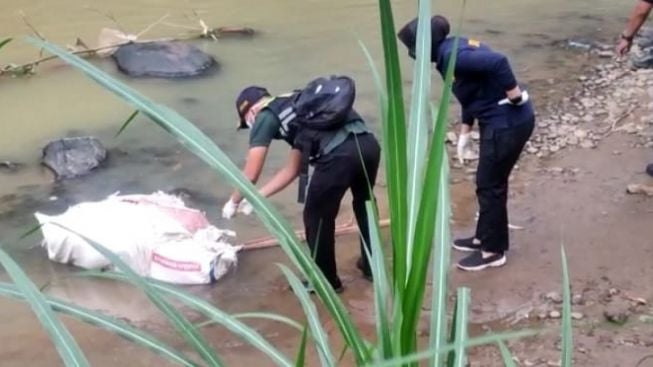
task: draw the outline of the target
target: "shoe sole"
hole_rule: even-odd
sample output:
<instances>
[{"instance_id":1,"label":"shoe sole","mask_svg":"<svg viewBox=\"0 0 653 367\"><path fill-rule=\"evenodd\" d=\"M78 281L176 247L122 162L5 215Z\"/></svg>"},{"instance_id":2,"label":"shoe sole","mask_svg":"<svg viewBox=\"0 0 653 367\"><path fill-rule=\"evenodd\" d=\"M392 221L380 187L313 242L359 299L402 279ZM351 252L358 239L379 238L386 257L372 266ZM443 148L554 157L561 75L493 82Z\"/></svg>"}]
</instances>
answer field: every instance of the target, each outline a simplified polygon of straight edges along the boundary
<instances>
[{"instance_id":1,"label":"shoe sole","mask_svg":"<svg viewBox=\"0 0 653 367\"><path fill-rule=\"evenodd\" d=\"M505 256L493 262L474 267L468 267L462 266L458 263L457 266L460 270L471 272L475 272L484 270L488 268L496 268L504 266L507 262L507 258Z\"/></svg>"},{"instance_id":2,"label":"shoe sole","mask_svg":"<svg viewBox=\"0 0 653 367\"><path fill-rule=\"evenodd\" d=\"M469 247L459 246L454 243L452 246L454 249L463 252L475 252L480 250L481 249L480 245L479 247L474 249Z\"/></svg>"}]
</instances>

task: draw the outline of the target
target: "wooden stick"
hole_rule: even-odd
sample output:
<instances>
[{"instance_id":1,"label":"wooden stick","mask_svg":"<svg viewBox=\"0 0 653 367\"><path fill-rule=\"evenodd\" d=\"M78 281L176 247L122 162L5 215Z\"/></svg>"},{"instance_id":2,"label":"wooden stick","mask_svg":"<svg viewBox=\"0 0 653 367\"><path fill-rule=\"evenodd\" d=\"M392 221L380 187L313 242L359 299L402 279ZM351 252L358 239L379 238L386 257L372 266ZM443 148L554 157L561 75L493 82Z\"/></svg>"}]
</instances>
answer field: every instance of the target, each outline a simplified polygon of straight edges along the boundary
<instances>
[{"instance_id":1,"label":"wooden stick","mask_svg":"<svg viewBox=\"0 0 653 367\"><path fill-rule=\"evenodd\" d=\"M279 246L279 242L275 236L268 236L256 239L246 242L243 246L242 251L247 251L265 249ZM336 236L356 233L359 231L358 226L353 223L354 219L352 218L349 223L344 224L336 227L335 234ZM379 227L383 228L390 225L390 219L379 220ZM305 241L306 236L304 231L297 230L295 233L300 240Z\"/></svg>"}]
</instances>

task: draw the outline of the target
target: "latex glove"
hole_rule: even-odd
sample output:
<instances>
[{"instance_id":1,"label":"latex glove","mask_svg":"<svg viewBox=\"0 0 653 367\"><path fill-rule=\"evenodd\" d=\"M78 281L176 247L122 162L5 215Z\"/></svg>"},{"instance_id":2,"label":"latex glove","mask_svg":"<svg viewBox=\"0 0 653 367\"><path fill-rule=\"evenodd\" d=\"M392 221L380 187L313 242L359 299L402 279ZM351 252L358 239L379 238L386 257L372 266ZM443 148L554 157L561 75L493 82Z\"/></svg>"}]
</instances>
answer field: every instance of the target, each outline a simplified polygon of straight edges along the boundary
<instances>
[{"instance_id":1,"label":"latex glove","mask_svg":"<svg viewBox=\"0 0 653 367\"><path fill-rule=\"evenodd\" d=\"M470 149L471 137L471 133L463 133L465 134L460 134L457 145L457 153L459 161L461 165L464 165L464 159L466 152Z\"/></svg>"},{"instance_id":2,"label":"latex glove","mask_svg":"<svg viewBox=\"0 0 653 367\"><path fill-rule=\"evenodd\" d=\"M222 217L225 219L230 219L235 215L239 205L234 202L230 199L225 204L223 207L222 212Z\"/></svg>"},{"instance_id":3,"label":"latex glove","mask_svg":"<svg viewBox=\"0 0 653 367\"><path fill-rule=\"evenodd\" d=\"M508 104L512 105L519 106L523 105L528 102L530 98L528 92L524 90L521 95L521 99L518 103L514 103L509 100L511 99L505 98L498 102L498 105L504 105Z\"/></svg>"},{"instance_id":4,"label":"latex glove","mask_svg":"<svg viewBox=\"0 0 653 367\"><path fill-rule=\"evenodd\" d=\"M238 213L244 214L244 215L248 216L253 212L253 208L251 204L245 199L243 199L239 204L237 209Z\"/></svg>"}]
</instances>

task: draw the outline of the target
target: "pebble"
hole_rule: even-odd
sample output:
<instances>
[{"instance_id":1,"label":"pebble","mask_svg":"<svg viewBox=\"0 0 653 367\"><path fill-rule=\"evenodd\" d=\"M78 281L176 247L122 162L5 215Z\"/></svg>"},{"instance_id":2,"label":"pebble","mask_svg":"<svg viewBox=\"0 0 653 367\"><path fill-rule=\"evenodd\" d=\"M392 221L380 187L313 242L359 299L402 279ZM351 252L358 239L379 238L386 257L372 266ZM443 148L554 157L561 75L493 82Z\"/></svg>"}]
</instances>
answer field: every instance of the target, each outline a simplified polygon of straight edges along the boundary
<instances>
[{"instance_id":1,"label":"pebble","mask_svg":"<svg viewBox=\"0 0 653 367\"><path fill-rule=\"evenodd\" d=\"M558 311L551 311L549 314L549 318L554 319L560 319L561 317L561 313Z\"/></svg>"},{"instance_id":2,"label":"pebble","mask_svg":"<svg viewBox=\"0 0 653 367\"><path fill-rule=\"evenodd\" d=\"M579 312L572 312L571 315L572 319L575 320L582 320L584 318L584 314L583 314Z\"/></svg>"}]
</instances>

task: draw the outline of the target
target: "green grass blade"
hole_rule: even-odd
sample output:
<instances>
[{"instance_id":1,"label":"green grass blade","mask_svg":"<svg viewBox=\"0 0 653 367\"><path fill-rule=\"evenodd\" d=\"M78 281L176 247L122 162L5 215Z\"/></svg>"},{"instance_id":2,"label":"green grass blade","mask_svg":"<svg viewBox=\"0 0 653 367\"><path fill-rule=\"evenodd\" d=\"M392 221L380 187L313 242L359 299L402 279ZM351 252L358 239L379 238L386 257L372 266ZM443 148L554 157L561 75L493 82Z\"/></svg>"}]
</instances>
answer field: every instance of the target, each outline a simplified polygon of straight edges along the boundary
<instances>
[{"instance_id":1,"label":"green grass blade","mask_svg":"<svg viewBox=\"0 0 653 367\"><path fill-rule=\"evenodd\" d=\"M265 319L271 321L275 321L288 326L296 329L301 332L303 330L303 326L294 320L284 316L274 314L250 312L246 313L242 313L230 315L237 319Z\"/></svg>"},{"instance_id":2,"label":"green grass blade","mask_svg":"<svg viewBox=\"0 0 653 367\"><path fill-rule=\"evenodd\" d=\"M75 340L66 328L56 316L54 312L43 295L16 262L3 249L0 243L0 263L5 269L7 273L15 284L16 288L22 295L26 301L31 307L34 313L49 336L57 350L65 366L72 367L78 367L89 366L89 363Z\"/></svg>"},{"instance_id":3,"label":"green grass blade","mask_svg":"<svg viewBox=\"0 0 653 367\"><path fill-rule=\"evenodd\" d=\"M173 298L191 308L201 313L215 323L223 326L228 330L269 357L276 365L287 367L292 366L292 363L277 349L266 340L255 330L240 321L235 317L231 316L215 307L203 299L192 295L177 288L154 280L145 280L150 286L162 294ZM129 282L129 278L121 273L92 271L83 272L83 276L91 276Z\"/></svg>"},{"instance_id":4,"label":"green grass blade","mask_svg":"<svg viewBox=\"0 0 653 367\"><path fill-rule=\"evenodd\" d=\"M425 360L432 359L435 354L446 354L459 348L459 346L455 344L448 344L438 349L432 348L412 354L395 358L390 360L382 361L371 363L367 366L382 367L394 367L412 364ZM505 341L534 336L538 334L538 332L533 330L522 330L520 331L486 335L479 337L467 339L462 345L465 348L469 348L486 345L495 344L499 341Z\"/></svg>"},{"instance_id":5,"label":"green grass blade","mask_svg":"<svg viewBox=\"0 0 653 367\"><path fill-rule=\"evenodd\" d=\"M454 326L456 331L455 340L454 342L455 348L454 352L455 354L453 367L465 367L467 364L467 359L465 351L468 338L469 307L470 305L470 289L466 288L460 288L457 295L456 322Z\"/></svg>"},{"instance_id":6,"label":"green grass blade","mask_svg":"<svg viewBox=\"0 0 653 367\"><path fill-rule=\"evenodd\" d=\"M415 333L422 306L429 263L435 232L433 224L437 222L437 211L440 191L439 187L442 182L442 165L448 164L444 153L445 138L448 122L448 110L452 87L455 63L457 57L456 53L452 53L448 63L443 92L434 133L431 140L426 167L426 173L421 200L414 241L413 259L407 284L407 288L404 294L402 308L404 312L404 320L401 327L402 349L406 352L414 352L416 339ZM456 49L458 42L458 37L456 37L453 48ZM459 21L462 23L462 14Z\"/></svg>"},{"instance_id":7,"label":"green grass blade","mask_svg":"<svg viewBox=\"0 0 653 367\"><path fill-rule=\"evenodd\" d=\"M505 367L517 367L512 354L508 348L504 341L498 341L497 343L500 350L500 351L503 361Z\"/></svg>"},{"instance_id":8,"label":"green grass blade","mask_svg":"<svg viewBox=\"0 0 653 367\"><path fill-rule=\"evenodd\" d=\"M416 43L416 63L413 77L412 102L409 116L408 135L408 150L407 154L408 170L408 189L407 194L408 204L407 239L414 238L423 183L429 130L428 117L428 110L431 87L431 7L430 0L418 0L418 29ZM407 268L411 269L413 247L413 243L408 241L406 250L407 262Z\"/></svg>"},{"instance_id":9,"label":"green grass blade","mask_svg":"<svg viewBox=\"0 0 653 367\"><path fill-rule=\"evenodd\" d=\"M12 41L12 38L7 38L0 42L0 49L5 46Z\"/></svg>"},{"instance_id":10,"label":"green grass blade","mask_svg":"<svg viewBox=\"0 0 653 367\"><path fill-rule=\"evenodd\" d=\"M79 69L96 82L128 102L177 139L180 143L206 163L231 184L237 187L254 208L257 215L268 230L277 237L280 245L289 258L306 277L312 281L317 293L334 320L345 340L350 346L358 363L362 364L368 357L364 341L355 327L344 306L312 259L308 256L289 223L257 190L226 155L211 140L189 121L177 113L164 106L156 104L138 92L105 73L86 61L50 43L29 36L30 42L56 55L66 62Z\"/></svg>"},{"instance_id":11,"label":"green grass blade","mask_svg":"<svg viewBox=\"0 0 653 367\"><path fill-rule=\"evenodd\" d=\"M146 333L131 326L126 323L114 318L106 316L99 312L90 310L86 308L68 303L57 299L53 297L45 296L45 299L54 311L68 315L80 321L106 329L134 343L149 349L170 361L177 364L188 367L194 367L198 365L188 358L181 352L162 342L150 334ZM13 285L5 283L0 283L0 296L9 297L19 300L25 299L22 293Z\"/></svg>"},{"instance_id":12,"label":"green grass blade","mask_svg":"<svg viewBox=\"0 0 653 367\"><path fill-rule=\"evenodd\" d=\"M124 131L130 124L139 113L140 112L139 110L135 110L122 125L120 129L118 131L115 136L116 137L120 136Z\"/></svg>"},{"instance_id":13,"label":"green grass blade","mask_svg":"<svg viewBox=\"0 0 653 367\"><path fill-rule=\"evenodd\" d=\"M387 110L383 115L383 133L385 165L387 174L387 181L388 199L390 210L391 230L393 245L393 270L396 295L402 298L406 282L406 272L407 212L407 164L405 112L401 72L398 55L393 14L390 0L379 0L382 38L383 42L388 102Z\"/></svg>"},{"instance_id":14,"label":"green grass blade","mask_svg":"<svg viewBox=\"0 0 653 367\"><path fill-rule=\"evenodd\" d=\"M561 247L562 268L563 274L563 301L562 324L562 329L561 333L562 338L561 347L562 348L561 355L562 367L571 367L573 364L573 334L571 310L571 289L569 272L566 252L563 245Z\"/></svg>"},{"instance_id":15,"label":"green grass blade","mask_svg":"<svg viewBox=\"0 0 653 367\"><path fill-rule=\"evenodd\" d=\"M314 340L322 366L329 367L336 366L335 357L331 349L328 337L324 329L315 305L311 299L309 294L299 278L287 267L281 264L278 264L289 283L294 293L302 307L308 323L309 329Z\"/></svg>"},{"instance_id":16,"label":"green grass blade","mask_svg":"<svg viewBox=\"0 0 653 367\"><path fill-rule=\"evenodd\" d=\"M449 168L448 164L443 164L441 168L442 170L439 191L438 211L436 225L436 232L437 236L433 251L432 288L430 331L430 340L429 345L433 347L438 348L446 344L447 340L447 304L448 282L448 274L450 259L450 222L451 212L449 182ZM442 366L445 359L443 355L437 354L430 363L431 366L436 367ZM447 152L444 151L443 161L448 162Z\"/></svg>"},{"instance_id":17,"label":"green grass blade","mask_svg":"<svg viewBox=\"0 0 653 367\"><path fill-rule=\"evenodd\" d=\"M165 316L181 337L185 339L189 346L191 346L209 366L223 366L223 363L210 345L189 320L184 317L181 313L161 297L160 293L151 286L145 279L134 272L125 262L112 252L97 242L81 233L78 233L62 225L55 222L51 222L46 225L55 225L66 230L74 233L88 243L97 251L106 258L118 269L124 274L125 280L129 282L144 292L151 301Z\"/></svg>"},{"instance_id":18,"label":"green grass blade","mask_svg":"<svg viewBox=\"0 0 653 367\"><path fill-rule=\"evenodd\" d=\"M392 336L388 316L388 311L387 306L392 294L385 267L385 257L379 229L377 211L373 202L369 201L366 204L368 216L368 226L370 233L371 248L372 254L367 254L370 261L374 282L373 282L375 301L375 313L377 332L377 338L382 358L387 359L393 357L393 349Z\"/></svg>"},{"instance_id":19,"label":"green grass blade","mask_svg":"<svg viewBox=\"0 0 653 367\"><path fill-rule=\"evenodd\" d=\"M295 365L297 367L304 367L305 365L306 348L307 344L308 327L306 324L303 329L301 341L298 352Z\"/></svg>"},{"instance_id":20,"label":"green grass blade","mask_svg":"<svg viewBox=\"0 0 653 367\"><path fill-rule=\"evenodd\" d=\"M359 39L359 44L365 56L371 71L373 78L379 101L379 105L382 116L385 112L387 107L387 103L388 98L379 72L375 61L365 44Z\"/></svg>"}]
</instances>

